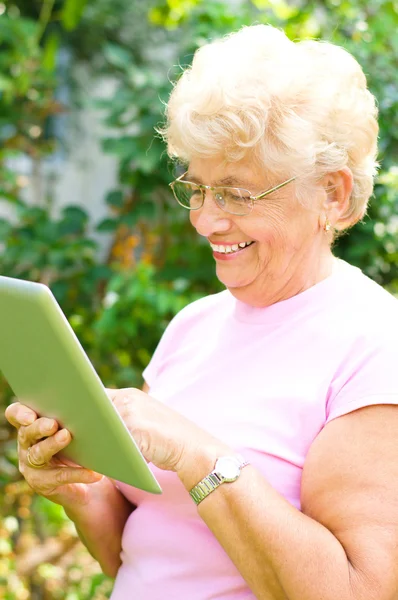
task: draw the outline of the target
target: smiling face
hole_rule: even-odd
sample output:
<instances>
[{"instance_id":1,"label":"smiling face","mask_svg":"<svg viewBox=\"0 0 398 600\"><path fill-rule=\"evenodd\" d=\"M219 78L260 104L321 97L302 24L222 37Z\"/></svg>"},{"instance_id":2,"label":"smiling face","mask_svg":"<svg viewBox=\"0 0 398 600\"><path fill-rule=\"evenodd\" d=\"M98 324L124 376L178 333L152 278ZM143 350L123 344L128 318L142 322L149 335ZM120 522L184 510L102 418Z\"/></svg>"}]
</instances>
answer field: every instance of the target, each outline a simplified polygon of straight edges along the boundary
<instances>
[{"instance_id":1,"label":"smiling face","mask_svg":"<svg viewBox=\"0 0 398 600\"><path fill-rule=\"evenodd\" d=\"M290 297L310 287L330 274L333 260L330 248L330 239L322 227L322 217L324 213L325 194L322 187L312 200L310 208L297 201L294 182L255 202L250 214L246 216L237 216L225 213L215 202L211 192L207 191L203 207L190 213L191 222L199 234L207 238L211 246L216 263L216 275L236 298L254 306L265 306ZM227 178L228 184L248 189L255 196L281 182L270 179L264 171L254 167L248 159L235 163L224 163L221 159L195 158L190 163L186 180L213 186L224 185Z\"/></svg>"}]
</instances>

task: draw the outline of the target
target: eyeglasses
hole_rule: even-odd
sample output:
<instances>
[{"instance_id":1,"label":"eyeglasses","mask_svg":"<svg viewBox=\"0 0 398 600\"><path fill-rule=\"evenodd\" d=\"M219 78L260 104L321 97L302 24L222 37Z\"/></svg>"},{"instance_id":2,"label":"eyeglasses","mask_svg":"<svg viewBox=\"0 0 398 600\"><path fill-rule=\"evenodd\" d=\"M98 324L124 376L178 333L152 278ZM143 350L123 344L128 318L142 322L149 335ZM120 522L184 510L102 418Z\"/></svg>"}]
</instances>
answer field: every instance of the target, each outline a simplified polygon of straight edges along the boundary
<instances>
[{"instance_id":1,"label":"eyeglasses","mask_svg":"<svg viewBox=\"0 0 398 600\"><path fill-rule=\"evenodd\" d=\"M255 196L252 195L250 191L242 188L225 186L226 187L214 187L183 180L183 177L188 173L186 172L169 184L178 203L183 207L189 210L199 210L203 206L205 198L206 190L213 192L213 197L217 205L225 212L238 216L247 216L252 210L255 202L292 182L297 177L293 177L282 183Z\"/></svg>"}]
</instances>

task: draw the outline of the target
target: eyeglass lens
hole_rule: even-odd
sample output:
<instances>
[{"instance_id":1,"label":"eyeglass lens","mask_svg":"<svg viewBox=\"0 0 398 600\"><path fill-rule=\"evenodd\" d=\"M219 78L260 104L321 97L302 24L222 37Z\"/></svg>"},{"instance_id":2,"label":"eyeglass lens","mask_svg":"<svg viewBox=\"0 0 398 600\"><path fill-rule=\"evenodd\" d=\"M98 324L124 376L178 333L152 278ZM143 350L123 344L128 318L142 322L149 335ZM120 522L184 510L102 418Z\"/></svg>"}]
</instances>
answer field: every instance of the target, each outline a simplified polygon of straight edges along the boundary
<instances>
[{"instance_id":1,"label":"eyeglass lens","mask_svg":"<svg viewBox=\"0 0 398 600\"><path fill-rule=\"evenodd\" d=\"M213 190L214 199L219 207L232 214L241 215L247 214L251 211L252 205L252 201L248 191L238 188L233 188L229 187L223 188L220 187ZM192 210L198 210L203 204L205 191L195 184L180 182L176 182L173 187L176 198L181 205Z\"/></svg>"}]
</instances>

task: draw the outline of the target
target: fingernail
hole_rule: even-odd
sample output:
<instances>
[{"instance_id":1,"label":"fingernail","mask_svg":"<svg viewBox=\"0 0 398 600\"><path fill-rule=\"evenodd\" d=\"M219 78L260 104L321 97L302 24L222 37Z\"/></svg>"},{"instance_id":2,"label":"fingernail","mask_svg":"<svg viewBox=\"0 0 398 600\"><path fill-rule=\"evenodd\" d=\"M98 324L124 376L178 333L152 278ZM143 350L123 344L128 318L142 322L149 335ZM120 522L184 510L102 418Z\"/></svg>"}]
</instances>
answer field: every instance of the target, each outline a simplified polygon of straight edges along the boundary
<instances>
[{"instance_id":1,"label":"fingernail","mask_svg":"<svg viewBox=\"0 0 398 600\"><path fill-rule=\"evenodd\" d=\"M57 432L56 435L57 441L58 441L62 442L67 440L68 434L66 429L62 429L62 430Z\"/></svg>"},{"instance_id":2,"label":"fingernail","mask_svg":"<svg viewBox=\"0 0 398 600\"><path fill-rule=\"evenodd\" d=\"M22 416L22 421L24 425L28 425L32 424L35 420L34 416L30 413L24 413Z\"/></svg>"}]
</instances>

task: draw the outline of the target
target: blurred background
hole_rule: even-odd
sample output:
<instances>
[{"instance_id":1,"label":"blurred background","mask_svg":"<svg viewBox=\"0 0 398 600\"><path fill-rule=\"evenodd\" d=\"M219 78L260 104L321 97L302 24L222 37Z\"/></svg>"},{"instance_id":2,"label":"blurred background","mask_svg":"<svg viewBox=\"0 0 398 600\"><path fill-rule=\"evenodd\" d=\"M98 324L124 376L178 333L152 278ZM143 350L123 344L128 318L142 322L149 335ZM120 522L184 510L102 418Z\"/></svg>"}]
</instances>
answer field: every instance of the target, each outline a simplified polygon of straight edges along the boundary
<instances>
[{"instance_id":1,"label":"blurred background","mask_svg":"<svg viewBox=\"0 0 398 600\"><path fill-rule=\"evenodd\" d=\"M292 39L320 37L346 47L361 63L380 108L380 171L368 216L336 245L336 254L356 265L393 293L398 292L398 0L204 0L16 0L0 2L0 273L4 275L44 282L50 286L106 386L141 386L141 375L168 321L188 302L221 289L215 277L211 252L190 227L186 212L175 204L166 185L176 176L154 127L159 124L173 82L199 46L245 24L270 23L284 29ZM0 598L7 600L100 600L109 596L112 585L82 546L61 508L33 494L18 474L15 435L2 416L13 395L4 380L0 378Z\"/></svg>"}]
</instances>

